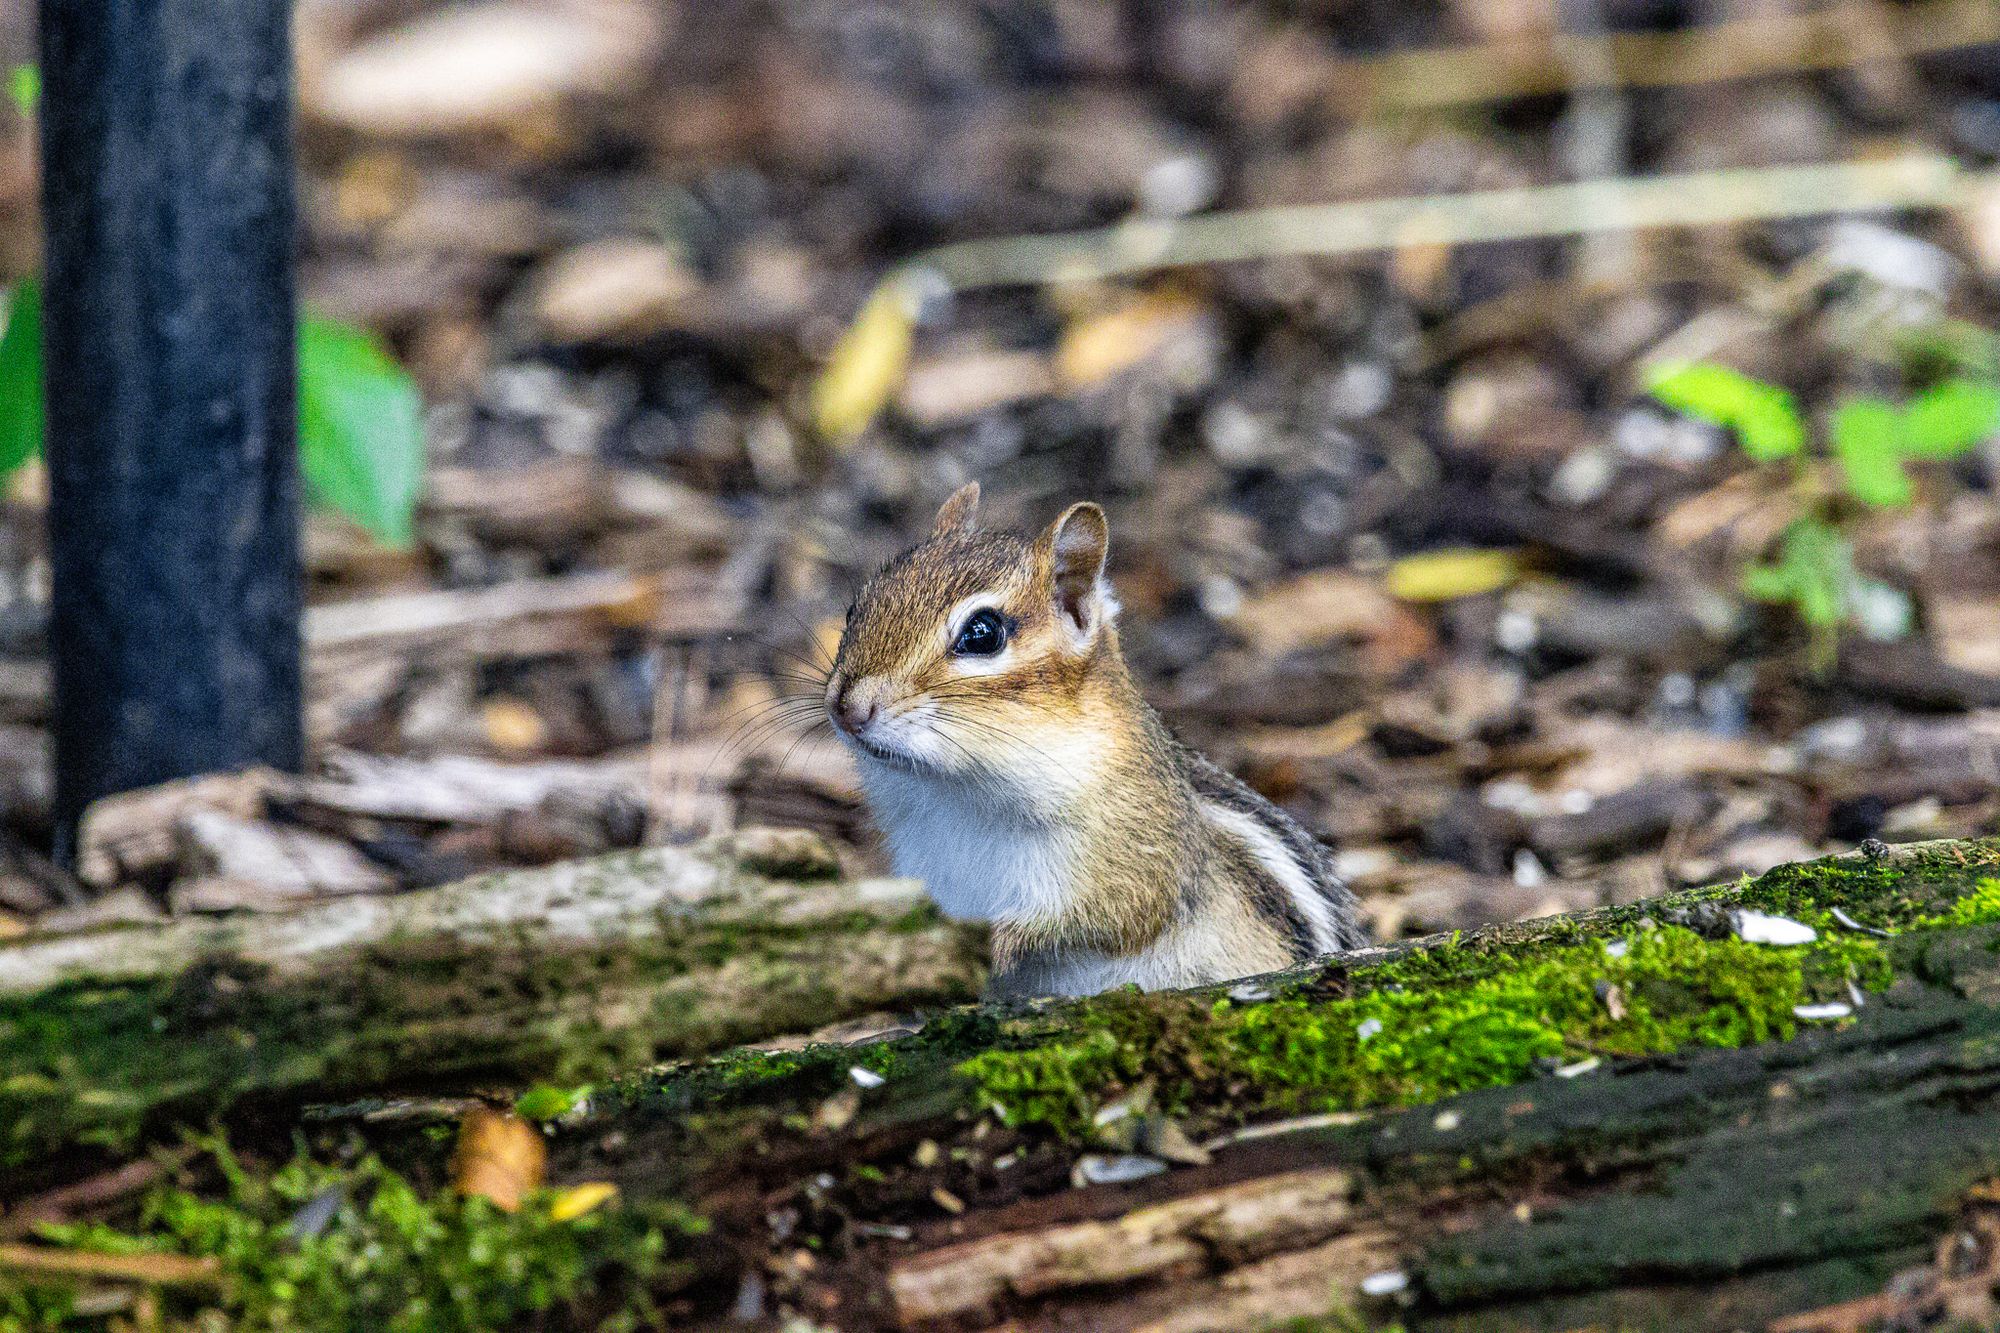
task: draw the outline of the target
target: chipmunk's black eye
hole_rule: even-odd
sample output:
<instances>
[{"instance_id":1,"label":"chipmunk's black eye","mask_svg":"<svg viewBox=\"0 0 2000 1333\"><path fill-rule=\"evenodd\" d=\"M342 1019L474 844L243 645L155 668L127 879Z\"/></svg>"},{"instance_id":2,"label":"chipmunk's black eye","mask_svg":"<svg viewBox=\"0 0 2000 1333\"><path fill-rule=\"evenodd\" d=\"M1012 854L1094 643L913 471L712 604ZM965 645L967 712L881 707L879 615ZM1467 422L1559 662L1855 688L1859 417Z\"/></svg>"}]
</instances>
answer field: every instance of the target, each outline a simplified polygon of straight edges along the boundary
<instances>
[{"instance_id":1,"label":"chipmunk's black eye","mask_svg":"<svg viewBox=\"0 0 2000 1333\"><path fill-rule=\"evenodd\" d=\"M986 656L998 653L1006 645L1007 627L1004 618L994 609L981 609L969 617L961 627L951 649L955 655Z\"/></svg>"}]
</instances>

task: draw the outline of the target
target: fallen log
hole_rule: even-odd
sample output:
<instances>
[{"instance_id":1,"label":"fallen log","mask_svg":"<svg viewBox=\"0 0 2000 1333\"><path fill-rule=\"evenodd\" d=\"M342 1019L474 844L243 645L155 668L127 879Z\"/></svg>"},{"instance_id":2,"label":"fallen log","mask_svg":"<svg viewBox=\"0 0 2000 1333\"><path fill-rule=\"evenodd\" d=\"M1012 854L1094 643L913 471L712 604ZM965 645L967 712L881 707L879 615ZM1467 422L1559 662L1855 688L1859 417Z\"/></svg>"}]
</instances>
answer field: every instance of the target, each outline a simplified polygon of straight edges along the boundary
<instances>
[{"instance_id":1,"label":"fallen log","mask_svg":"<svg viewBox=\"0 0 2000 1333\"><path fill-rule=\"evenodd\" d=\"M700 1217L700 1230L659 1230L649 1242L682 1259L631 1298L665 1302L690 1324L797 1319L842 1330L1057 1329L1182 1333L1275 1327L1494 1331L1563 1328L1819 1330L1930 1326L1938 1312L1983 1328L2000 1312L2000 842L1930 843L1781 867L1755 879L1584 913L1358 951L1290 972L1205 990L946 1010L917 1032L852 1045L731 1053L616 1080L550 1128L551 1201L586 1183L632 1227L661 1207ZM539 1326L594 1328L607 1312L595 1306ZM211 1252L185 1238L165 1248L198 1259Z\"/></svg>"},{"instance_id":2,"label":"fallen log","mask_svg":"<svg viewBox=\"0 0 2000 1333\"><path fill-rule=\"evenodd\" d=\"M688 1200L773 1274L770 1299L850 1329L1248 1329L1301 1318L1459 1330L1607 1327L1654 1329L1816 1328L1811 1311L1855 1301L1897 1310L1900 1290L1964 1290L1963 1265L1924 1284L1913 1270L1954 1240L2000 1160L2000 845L1959 842L1783 867L1757 880L1616 908L1359 952L1290 974L1205 991L959 1011L889 1044L727 1060L624 1083L557 1143L556 1170Z\"/></svg>"},{"instance_id":3,"label":"fallen log","mask_svg":"<svg viewBox=\"0 0 2000 1333\"><path fill-rule=\"evenodd\" d=\"M913 881L845 878L833 849L812 835L750 829L687 849L657 848L472 880L399 896L353 898L255 919L197 920L10 941L0 947L0 1170L22 1166L80 1141L119 1148L174 1120L199 1122L247 1096L333 1098L382 1085L417 1086L478 1076L587 1077L879 1011L945 1004L975 996L983 979L983 943L974 929L941 922Z\"/></svg>"}]
</instances>

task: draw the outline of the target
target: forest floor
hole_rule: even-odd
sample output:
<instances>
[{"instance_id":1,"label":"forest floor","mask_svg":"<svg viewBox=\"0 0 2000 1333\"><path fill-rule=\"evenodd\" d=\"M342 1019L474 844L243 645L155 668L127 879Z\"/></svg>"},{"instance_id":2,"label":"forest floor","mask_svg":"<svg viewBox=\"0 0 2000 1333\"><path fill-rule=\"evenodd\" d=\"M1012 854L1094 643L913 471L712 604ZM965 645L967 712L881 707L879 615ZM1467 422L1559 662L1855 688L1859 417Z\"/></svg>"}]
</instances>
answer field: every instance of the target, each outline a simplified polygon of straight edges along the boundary
<instances>
[{"instance_id":1,"label":"forest floor","mask_svg":"<svg viewBox=\"0 0 2000 1333\"><path fill-rule=\"evenodd\" d=\"M848 764L822 728L758 725L768 702L812 690L853 589L969 477L985 483L988 522L1036 527L1077 497L1106 502L1130 659L1170 723L1334 844L1380 939L1592 906L1855 845L1993 829L2000 758L2000 451L1914 465L1911 502L1877 509L1844 495L1835 463L1756 464L1726 430L1665 409L1643 392L1650 369L1672 359L1726 363L1792 392L1812 430L1856 397L1889 402L1994 363L2000 210L1978 197L1947 211L1449 246L1390 235L1371 253L1183 268L1134 280L1018 286L928 301L909 369L874 426L835 444L811 428L813 379L884 269L943 241L1094 226L1131 216L1553 184L1579 172L1577 138L1609 139L1605 173L1761 168L1945 151L1976 167L2000 151L2000 92L1983 48L1874 60L1810 75L1707 82L1699 60L1660 86L1610 97L1515 96L1416 110L1354 92L1393 52L1533 40L1543 6L1330 7L1310 21L1281 8L1066 4L667 6L608 2L562 10L501 3L444 16L377 5L306 5L300 30L309 303L388 335L426 389L431 470L411 549L386 551L325 514L312 521L311 725L322 787L220 808L346 845L261 839L217 821L125 860L85 852L80 884L48 867L46 604L37 474L18 475L0 533L0 930L286 904L318 892L393 892L497 868L757 823L812 826L872 858ZM1787 606L1745 596L1746 570L1785 557L1788 524L1810 513L1833 525L1838 655ZM32 143L16 121L0 191L0 252L33 262ZM456 83L438 78L439 44L538 55ZM1661 21L1646 5L1609 4L1613 29ZM170 803L107 821L125 833L178 810Z\"/></svg>"}]
</instances>

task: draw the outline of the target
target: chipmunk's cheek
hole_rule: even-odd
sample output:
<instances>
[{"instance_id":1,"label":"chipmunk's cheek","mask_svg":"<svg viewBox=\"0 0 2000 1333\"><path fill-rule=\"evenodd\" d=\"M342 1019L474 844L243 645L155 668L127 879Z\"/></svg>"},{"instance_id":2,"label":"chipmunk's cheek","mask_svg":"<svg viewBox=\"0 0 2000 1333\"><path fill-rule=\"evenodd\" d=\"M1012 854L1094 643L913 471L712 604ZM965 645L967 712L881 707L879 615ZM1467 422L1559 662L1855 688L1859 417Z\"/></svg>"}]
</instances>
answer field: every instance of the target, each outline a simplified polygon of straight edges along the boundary
<instances>
[{"instance_id":1,"label":"chipmunk's cheek","mask_svg":"<svg viewBox=\"0 0 2000 1333\"><path fill-rule=\"evenodd\" d=\"M936 704L926 698L900 701L881 715L871 729L868 739L878 746L926 766L949 771L957 767L962 752L943 734Z\"/></svg>"}]
</instances>

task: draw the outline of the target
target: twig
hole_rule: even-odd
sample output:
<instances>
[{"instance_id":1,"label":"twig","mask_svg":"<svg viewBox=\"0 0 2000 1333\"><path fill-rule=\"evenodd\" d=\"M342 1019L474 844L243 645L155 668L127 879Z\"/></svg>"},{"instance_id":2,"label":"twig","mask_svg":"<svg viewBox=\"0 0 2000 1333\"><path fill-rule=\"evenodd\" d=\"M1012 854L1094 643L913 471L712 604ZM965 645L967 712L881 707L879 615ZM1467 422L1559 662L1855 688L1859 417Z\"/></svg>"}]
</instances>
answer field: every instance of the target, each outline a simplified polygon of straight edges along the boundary
<instances>
[{"instance_id":1,"label":"twig","mask_svg":"<svg viewBox=\"0 0 2000 1333\"><path fill-rule=\"evenodd\" d=\"M0 1243L0 1269L60 1277L76 1277L177 1286L217 1286L221 1278L221 1262L213 1257L192 1257L152 1252L123 1254L45 1248L11 1243Z\"/></svg>"},{"instance_id":2,"label":"twig","mask_svg":"<svg viewBox=\"0 0 2000 1333\"><path fill-rule=\"evenodd\" d=\"M1891 159L1764 169L1740 169L1582 182L1452 195L1420 196L1251 210L1183 219L1138 218L1109 228L1065 234L984 239L947 245L923 254L888 279L906 282L912 270L934 272L956 290L1098 278L1174 267L1302 255L1331 256L1418 244L1451 244L1727 223L1827 214L1948 206L1999 175L1964 173L1947 157L1915 154Z\"/></svg>"},{"instance_id":3,"label":"twig","mask_svg":"<svg viewBox=\"0 0 2000 1333\"><path fill-rule=\"evenodd\" d=\"M1328 103L1347 114L1443 107L1571 91L1580 86L1662 87L1682 86L1833 69L1881 57L1885 45L1907 56L2000 42L2000 7L1987 0L1935 0L1884 17L1874 5L1849 4L1808 13L1756 17L1670 33L1625 33L1603 38L1573 35L1328 62L1323 83ZM1887 42L1869 35L1870 25L1886 26ZM1578 85L1577 74L1589 68L1591 84Z\"/></svg>"}]
</instances>

